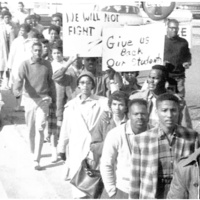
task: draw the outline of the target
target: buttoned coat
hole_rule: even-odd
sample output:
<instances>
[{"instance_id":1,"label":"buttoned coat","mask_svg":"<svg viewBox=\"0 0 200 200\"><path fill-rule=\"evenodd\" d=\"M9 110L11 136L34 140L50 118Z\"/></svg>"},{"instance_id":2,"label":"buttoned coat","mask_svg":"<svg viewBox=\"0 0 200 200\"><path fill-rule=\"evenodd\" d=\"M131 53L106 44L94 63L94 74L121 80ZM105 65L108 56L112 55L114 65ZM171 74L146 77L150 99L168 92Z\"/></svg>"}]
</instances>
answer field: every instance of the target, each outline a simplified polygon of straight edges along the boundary
<instances>
[{"instance_id":1,"label":"buttoned coat","mask_svg":"<svg viewBox=\"0 0 200 200\"><path fill-rule=\"evenodd\" d=\"M198 199L200 198L199 191L200 179L199 168L199 164L200 148L193 153L193 154L186 158L181 159L176 168L174 175L167 198L170 199Z\"/></svg>"}]
</instances>

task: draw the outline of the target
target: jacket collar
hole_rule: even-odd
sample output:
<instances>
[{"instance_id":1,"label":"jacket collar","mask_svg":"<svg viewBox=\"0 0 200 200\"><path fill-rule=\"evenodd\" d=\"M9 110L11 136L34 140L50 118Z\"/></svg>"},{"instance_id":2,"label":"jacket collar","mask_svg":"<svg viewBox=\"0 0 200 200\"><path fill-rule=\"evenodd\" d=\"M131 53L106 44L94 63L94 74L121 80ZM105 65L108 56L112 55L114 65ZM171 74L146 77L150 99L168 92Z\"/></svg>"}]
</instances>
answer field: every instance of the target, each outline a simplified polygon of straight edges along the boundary
<instances>
[{"instance_id":1,"label":"jacket collar","mask_svg":"<svg viewBox=\"0 0 200 200\"><path fill-rule=\"evenodd\" d=\"M184 165L185 166L191 164L193 162L197 162L197 160L200 155L200 148L199 148L185 160Z\"/></svg>"}]
</instances>

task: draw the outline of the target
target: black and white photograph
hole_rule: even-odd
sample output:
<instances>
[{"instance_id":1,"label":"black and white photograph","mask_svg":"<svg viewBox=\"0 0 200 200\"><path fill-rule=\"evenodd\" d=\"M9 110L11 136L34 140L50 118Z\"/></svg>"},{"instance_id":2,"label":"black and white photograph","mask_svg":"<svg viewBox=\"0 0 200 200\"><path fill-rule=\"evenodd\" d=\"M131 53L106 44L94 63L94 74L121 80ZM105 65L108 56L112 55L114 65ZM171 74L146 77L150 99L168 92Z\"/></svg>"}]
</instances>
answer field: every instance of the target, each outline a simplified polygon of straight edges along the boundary
<instances>
[{"instance_id":1,"label":"black and white photograph","mask_svg":"<svg viewBox=\"0 0 200 200\"><path fill-rule=\"evenodd\" d=\"M145 0L141 1L131 0L28 0L21 1L12 0L0 1L0 199L200 199L200 63L200 0L184 1Z\"/></svg>"}]
</instances>

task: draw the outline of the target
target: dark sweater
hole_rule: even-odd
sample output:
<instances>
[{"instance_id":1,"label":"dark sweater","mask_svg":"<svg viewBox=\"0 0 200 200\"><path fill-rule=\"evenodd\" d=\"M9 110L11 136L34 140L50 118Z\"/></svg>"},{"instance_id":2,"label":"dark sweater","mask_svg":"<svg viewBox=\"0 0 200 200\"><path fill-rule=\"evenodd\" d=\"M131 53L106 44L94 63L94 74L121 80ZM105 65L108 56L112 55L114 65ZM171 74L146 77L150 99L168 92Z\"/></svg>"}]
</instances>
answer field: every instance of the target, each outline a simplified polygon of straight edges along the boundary
<instances>
[{"instance_id":1,"label":"dark sweater","mask_svg":"<svg viewBox=\"0 0 200 200\"><path fill-rule=\"evenodd\" d=\"M24 90L25 94L24 95L31 98L42 98L47 96L51 97L54 102L55 100L55 87L54 83L52 79L52 68L50 62L49 62L45 60L41 60L40 62L36 62L31 59L24 61L21 65L19 69L19 74L18 72L19 78L15 81L14 86L14 93L17 97L22 89L24 83Z\"/></svg>"},{"instance_id":2,"label":"dark sweater","mask_svg":"<svg viewBox=\"0 0 200 200\"><path fill-rule=\"evenodd\" d=\"M182 64L185 62L191 61L191 54L188 46L188 42L185 39L178 36L177 36L173 38L169 38L166 36L165 37L164 57L164 61L168 61L173 66L169 66L173 68L171 71L172 76L185 76L185 69Z\"/></svg>"}]
</instances>

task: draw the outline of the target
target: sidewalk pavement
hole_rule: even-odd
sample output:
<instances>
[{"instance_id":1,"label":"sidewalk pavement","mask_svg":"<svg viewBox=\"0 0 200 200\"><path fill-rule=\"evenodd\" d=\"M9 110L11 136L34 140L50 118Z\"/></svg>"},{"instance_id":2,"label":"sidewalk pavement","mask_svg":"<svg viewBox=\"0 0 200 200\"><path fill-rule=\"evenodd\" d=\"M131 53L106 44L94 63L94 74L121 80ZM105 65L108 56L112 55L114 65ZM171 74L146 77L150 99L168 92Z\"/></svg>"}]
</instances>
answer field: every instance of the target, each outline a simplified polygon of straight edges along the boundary
<instances>
[{"instance_id":1,"label":"sidewalk pavement","mask_svg":"<svg viewBox=\"0 0 200 200\"><path fill-rule=\"evenodd\" d=\"M51 163L51 148L50 143L44 143L42 154L41 162L42 170L40 171L35 170L34 167L28 144L28 141L26 127L24 121L24 112L13 112L14 105L15 101L13 97L9 91L2 91L3 97L6 104L4 111L4 121L5 125L0 133L0 190L0 199L12 198L27 199L68 199L72 198L70 183L64 180L65 172L65 166L63 161L59 161L55 163Z\"/></svg>"}]
</instances>

